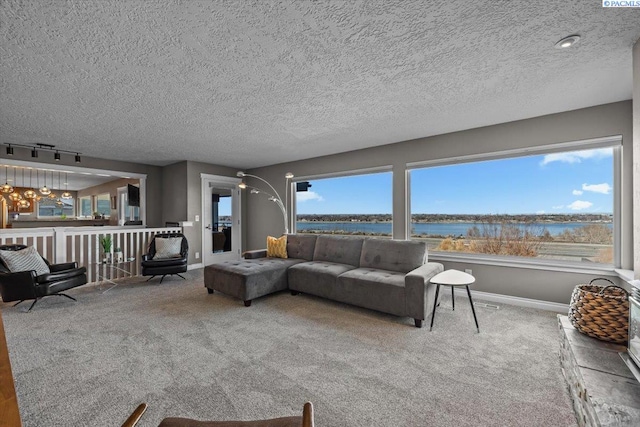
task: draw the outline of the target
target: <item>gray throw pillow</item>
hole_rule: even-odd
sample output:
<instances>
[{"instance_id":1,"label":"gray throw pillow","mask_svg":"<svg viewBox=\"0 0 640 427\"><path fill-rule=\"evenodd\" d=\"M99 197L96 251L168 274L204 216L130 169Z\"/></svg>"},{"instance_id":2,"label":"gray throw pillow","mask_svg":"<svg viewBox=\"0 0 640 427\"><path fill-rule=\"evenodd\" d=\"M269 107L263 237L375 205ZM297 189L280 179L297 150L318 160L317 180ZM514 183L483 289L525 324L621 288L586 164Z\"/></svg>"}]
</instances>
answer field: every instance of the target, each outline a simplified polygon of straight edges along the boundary
<instances>
[{"instance_id":1,"label":"gray throw pillow","mask_svg":"<svg viewBox=\"0 0 640 427\"><path fill-rule=\"evenodd\" d=\"M0 250L0 256L10 272L18 272L35 270L37 276L44 274L50 273L50 269L38 252L35 247L29 246L19 251L14 251Z\"/></svg>"},{"instance_id":2,"label":"gray throw pillow","mask_svg":"<svg viewBox=\"0 0 640 427\"><path fill-rule=\"evenodd\" d=\"M181 256L181 249L182 237L171 237L169 238L155 238L155 244L156 252L153 258L155 260L159 259L178 258Z\"/></svg>"}]
</instances>

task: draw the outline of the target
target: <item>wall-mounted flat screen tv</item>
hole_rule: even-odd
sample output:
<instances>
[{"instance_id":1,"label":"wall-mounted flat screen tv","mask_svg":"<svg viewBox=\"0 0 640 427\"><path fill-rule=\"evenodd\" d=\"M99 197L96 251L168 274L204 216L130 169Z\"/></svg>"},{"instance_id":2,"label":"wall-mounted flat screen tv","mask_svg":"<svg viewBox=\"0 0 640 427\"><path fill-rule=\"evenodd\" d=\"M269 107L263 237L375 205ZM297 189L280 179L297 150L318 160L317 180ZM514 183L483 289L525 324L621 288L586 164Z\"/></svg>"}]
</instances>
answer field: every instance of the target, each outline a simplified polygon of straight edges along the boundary
<instances>
[{"instance_id":1,"label":"wall-mounted flat screen tv","mask_svg":"<svg viewBox=\"0 0 640 427\"><path fill-rule=\"evenodd\" d=\"M127 186L128 201L128 205L130 206L139 207L140 205L140 192L139 187L129 184Z\"/></svg>"}]
</instances>

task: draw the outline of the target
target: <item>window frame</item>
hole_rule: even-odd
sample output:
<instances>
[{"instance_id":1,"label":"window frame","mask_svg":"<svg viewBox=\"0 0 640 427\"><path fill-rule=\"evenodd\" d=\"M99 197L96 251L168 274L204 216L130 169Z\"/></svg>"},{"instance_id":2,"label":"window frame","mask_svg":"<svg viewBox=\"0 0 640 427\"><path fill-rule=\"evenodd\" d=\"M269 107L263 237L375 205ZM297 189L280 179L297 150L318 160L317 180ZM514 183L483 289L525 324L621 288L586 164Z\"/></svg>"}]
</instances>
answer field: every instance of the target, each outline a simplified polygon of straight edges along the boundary
<instances>
[{"instance_id":1,"label":"window frame","mask_svg":"<svg viewBox=\"0 0 640 427\"><path fill-rule=\"evenodd\" d=\"M101 214L103 215L105 219L109 219L111 216L111 195L108 191L104 193L96 194L91 197L93 197L94 207L94 212L98 212L98 203L100 196L107 196L107 200L109 204L109 213L107 214Z\"/></svg>"},{"instance_id":2,"label":"window frame","mask_svg":"<svg viewBox=\"0 0 640 427\"><path fill-rule=\"evenodd\" d=\"M538 155L603 148L612 148L613 176L613 264L585 263L577 261L561 260L480 254L447 252L443 251L430 251L429 258L433 260L472 263L511 267L520 267L561 271L586 272L600 271L605 272L621 268L622 218L622 135L615 135L606 137L550 144L538 146L443 158L439 159L406 163L406 232L407 239L411 240L411 221L412 217L411 202L411 171L424 168L513 158Z\"/></svg>"},{"instance_id":3,"label":"window frame","mask_svg":"<svg viewBox=\"0 0 640 427\"><path fill-rule=\"evenodd\" d=\"M292 234L297 233L296 224L297 226L297 207L296 186L297 182L346 177L391 172L391 203L392 201L391 218L392 230L389 238L393 239L393 229L394 217L393 200L394 196L393 191L393 165L385 165L376 167L335 172L323 174L300 176L296 176L291 180L289 188L286 189L286 193L292 196L288 198L287 209L289 213L289 229Z\"/></svg>"},{"instance_id":4,"label":"window frame","mask_svg":"<svg viewBox=\"0 0 640 427\"><path fill-rule=\"evenodd\" d=\"M77 215L76 213L77 218L89 218L93 217L93 213L95 210L93 204L93 197L90 195L86 196L78 197L76 198L77 210ZM90 212L88 216L82 215L82 200L84 199L88 199L89 201L90 208Z\"/></svg>"}]
</instances>

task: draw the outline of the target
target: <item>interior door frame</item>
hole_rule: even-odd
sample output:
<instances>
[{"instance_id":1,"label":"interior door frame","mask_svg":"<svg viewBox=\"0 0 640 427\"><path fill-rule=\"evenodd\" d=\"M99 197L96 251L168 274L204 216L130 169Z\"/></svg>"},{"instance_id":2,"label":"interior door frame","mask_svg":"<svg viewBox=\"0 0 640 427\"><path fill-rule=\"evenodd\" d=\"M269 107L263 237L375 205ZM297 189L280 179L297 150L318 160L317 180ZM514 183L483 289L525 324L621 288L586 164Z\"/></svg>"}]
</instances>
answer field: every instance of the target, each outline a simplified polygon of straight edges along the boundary
<instances>
[{"instance_id":1,"label":"interior door frame","mask_svg":"<svg viewBox=\"0 0 640 427\"><path fill-rule=\"evenodd\" d=\"M207 266L207 259L206 236L211 234L211 230L205 228L208 220L206 214L207 204L211 203L211 190L212 185L231 189L232 193L232 250L227 253L221 253L213 256L220 260L239 259L242 252L242 220L241 201L242 193L238 185L242 182L241 178L201 173L201 229L202 233L201 240L201 258L203 265Z\"/></svg>"}]
</instances>

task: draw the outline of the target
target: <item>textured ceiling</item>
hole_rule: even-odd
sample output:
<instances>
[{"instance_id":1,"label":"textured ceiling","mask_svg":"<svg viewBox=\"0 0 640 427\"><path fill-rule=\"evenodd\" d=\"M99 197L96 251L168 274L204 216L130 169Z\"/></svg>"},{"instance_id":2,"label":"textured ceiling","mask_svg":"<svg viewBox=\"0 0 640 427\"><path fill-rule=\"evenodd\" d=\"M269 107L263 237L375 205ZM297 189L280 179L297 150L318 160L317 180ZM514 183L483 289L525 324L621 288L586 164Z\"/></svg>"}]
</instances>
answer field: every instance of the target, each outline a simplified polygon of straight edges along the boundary
<instances>
[{"instance_id":1,"label":"textured ceiling","mask_svg":"<svg viewBox=\"0 0 640 427\"><path fill-rule=\"evenodd\" d=\"M631 47L640 36L640 9L604 9L598 0L533 1L403 0L332 1L256 1L102 0L98 1L6 0L0 1L0 143L47 143L95 157L162 165L186 159L247 168L367 147L607 103L632 98ZM563 52L553 48L558 39L576 32L583 37L579 44Z\"/></svg>"}]
</instances>

